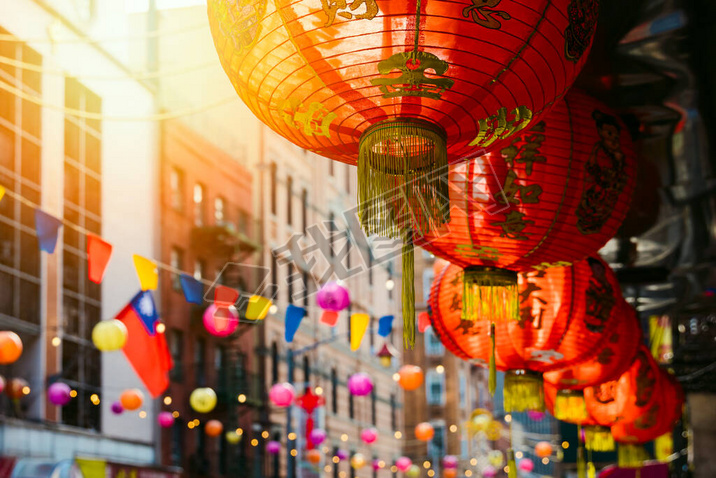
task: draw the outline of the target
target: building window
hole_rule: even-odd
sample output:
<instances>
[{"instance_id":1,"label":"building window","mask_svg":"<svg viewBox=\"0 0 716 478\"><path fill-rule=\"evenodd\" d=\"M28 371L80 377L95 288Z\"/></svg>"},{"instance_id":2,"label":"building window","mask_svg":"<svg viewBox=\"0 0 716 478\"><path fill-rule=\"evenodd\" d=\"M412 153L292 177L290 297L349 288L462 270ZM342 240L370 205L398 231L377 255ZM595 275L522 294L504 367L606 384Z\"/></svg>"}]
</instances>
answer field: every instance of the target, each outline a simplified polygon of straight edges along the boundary
<instances>
[{"instance_id":1,"label":"building window","mask_svg":"<svg viewBox=\"0 0 716 478\"><path fill-rule=\"evenodd\" d=\"M219 196L215 198L214 203L214 215L215 223L218 227L225 224L225 199Z\"/></svg>"},{"instance_id":2,"label":"building window","mask_svg":"<svg viewBox=\"0 0 716 478\"><path fill-rule=\"evenodd\" d=\"M276 255L272 251L271 258L271 272L272 290L272 294L271 298L275 300L278 294L278 281L279 283L278 274L278 266L277 259Z\"/></svg>"},{"instance_id":3,"label":"building window","mask_svg":"<svg viewBox=\"0 0 716 478\"><path fill-rule=\"evenodd\" d=\"M181 382L183 379L183 340L184 340L182 331L178 329L170 329L168 336L168 344L173 363L173 368L170 373L170 379L176 382Z\"/></svg>"},{"instance_id":4,"label":"building window","mask_svg":"<svg viewBox=\"0 0 716 478\"><path fill-rule=\"evenodd\" d=\"M171 464L174 466L182 466L182 452L184 444L183 436L185 427L186 426L184 422L181 418L176 418L172 428L171 451Z\"/></svg>"},{"instance_id":5,"label":"building window","mask_svg":"<svg viewBox=\"0 0 716 478\"><path fill-rule=\"evenodd\" d=\"M469 443L466 429L462 429L461 434L461 441L460 439L461 447L461 457L464 461L465 460L469 458Z\"/></svg>"},{"instance_id":6,"label":"building window","mask_svg":"<svg viewBox=\"0 0 716 478\"><path fill-rule=\"evenodd\" d=\"M172 208L176 211L183 212L184 206L184 198L183 183L184 185L183 172L179 168L173 167L170 171L170 191Z\"/></svg>"},{"instance_id":7,"label":"building window","mask_svg":"<svg viewBox=\"0 0 716 478\"><path fill-rule=\"evenodd\" d=\"M447 452L446 447L447 440L446 439L446 429L445 422L441 420L431 421L431 424L434 429L434 436L432 440L428 442L428 455L434 463L443 458Z\"/></svg>"},{"instance_id":8,"label":"building window","mask_svg":"<svg viewBox=\"0 0 716 478\"><path fill-rule=\"evenodd\" d=\"M272 370L272 383L278 383L279 379L279 356L277 343L274 341L271 346Z\"/></svg>"},{"instance_id":9,"label":"building window","mask_svg":"<svg viewBox=\"0 0 716 478\"><path fill-rule=\"evenodd\" d=\"M304 188L302 191L302 230L305 235L307 231L307 225L308 217L307 219L308 199L308 191Z\"/></svg>"},{"instance_id":10,"label":"building window","mask_svg":"<svg viewBox=\"0 0 716 478\"><path fill-rule=\"evenodd\" d=\"M288 175L286 183L286 192L287 196L286 203L287 210L286 215L286 221L288 225L292 225L292 213L293 191L293 178Z\"/></svg>"},{"instance_id":11,"label":"building window","mask_svg":"<svg viewBox=\"0 0 716 478\"><path fill-rule=\"evenodd\" d=\"M193 276L196 280L200 281L203 279L204 275L205 267L206 269L205 262L201 259L196 259L194 262L194 267Z\"/></svg>"},{"instance_id":12,"label":"building window","mask_svg":"<svg viewBox=\"0 0 716 478\"><path fill-rule=\"evenodd\" d=\"M197 339L195 343L194 354L195 376L195 381L197 386L206 386L205 366L206 344L205 339Z\"/></svg>"},{"instance_id":13,"label":"building window","mask_svg":"<svg viewBox=\"0 0 716 478\"><path fill-rule=\"evenodd\" d=\"M459 371L459 403L467 403L467 379L464 370Z\"/></svg>"},{"instance_id":14,"label":"building window","mask_svg":"<svg viewBox=\"0 0 716 478\"><path fill-rule=\"evenodd\" d=\"M371 392L371 422L373 426L377 425L377 394L376 387L374 386Z\"/></svg>"},{"instance_id":15,"label":"building window","mask_svg":"<svg viewBox=\"0 0 716 478\"><path fill-rule=\"evenodd\" d=\"M332 411L335 415L338 411L338 383L337 372L335 368L331 368L331 383L332 391L331 389L332 403Z\"/></svg>"},{"instance_id":16,"label":"building window","mask_svg":"<svg viewBox=\"0 0 716 478\"><path fill-rule=\"evenodd\" d=\"M371 249L369 247L368 252L368 278L369 286L373 286L373 273L374 259L373 254Z\"/></svg>"},{"instance_id":17,"label":"building window","mask_svg":"<svg viewBox=\"0 0 716 478\"><path fill-rule=\"evenodd\" d=\"M198 183L194 185L193 195L194 209L194 222L195 226L200 227L204 225L205 221L204 203L205 191L204 186Z\"/></svg>"},{"instance_id":18,"label":"building window","mask_svg":"<svg viewBox=\"0 0 716 478\"><path fill-rule=\"evenodd\" d=\"M345 166L345 189L347 194L351 194L351 176L352 168L347 163Z\"/></svg>"},{"instance_id":19,"label":"building window","mask_svg":"<svg viewBox=\"0 0 716 478\"><path fill-rule=\"evenodd\" d=\"M219 392L228 392L228 366L226 358L226 351L223 347L217 346L214 350L214 372L216 383L216 390Z\"/></svg>"},{"instance_id":20,"label":"building window","mask_svg":"<svg viewBox=\"0 0 716 478\"><path fill-rule=\"evenodd\" d=\"M349 419L353 419L355 415L354 398L353 394L350 393L348 394L349 398Z\"/></svg>"},{"instance_id":21,"label":"building window","mask_svg":"<svg viewBox=\"0 0 716 478\"><path fill-rule=\"evenodd\" d=\"M295 272L295 268L292 263L288 263L287 266L287 291L288 295L287 299L288 303L293 303L294 290L293 287L293 279Z\"/></svg>"},{"instance_id":22,"label":"building window","mask_svg":"<svg viewBox=\"0 0 716 478\"><path fill-rule=\"evenodd\" d=\"M250 223L250 216L248 212L242 209L240 209L238 213L238 221L237 223L238 231L250 237L251 232Z\"/></svg>"},{"instance_id":23,"label":"building window","mask_svg":"<svg viewBox=\"0 0 716 478\"><path fill-rule=\"evenodd\" d=\"M340 468L338 463L335 463L333 467L333 478L340 478L340 471L339 473ZM332 456L335 457L338 455L338 450L340 449L336 446L334 446Z\"/></svg>"},{"instance_id":24,"label":"building window","mask_svg":"<svg viewBox=\"0 0 716 478\"><path fill-rule=\"evenodd\" d=\"M425 328L424 338L425 348L425 352L426 356L433 357L439 357L443 356L445 352L444 347L440 340L434 332L432 326Z\"/></svg>"},{"instance_id":25,"label":"building window","mask_svg":"<svg viewBox=\"0 0 716 478\"><path fill-rule=\"evenodd\" d=\"M334 251L334 247L335 217L332 211L329 215L328 223L329 246L329 250L330 258L333 259L335 254Z\"/></svg>"},{"instance_id":26,"label":"building window","mask_svg":"<svg viewBox=\"0 0 716 478\"><path fill-rule=\"evenodd\" d=\"M177 291L181 291L182 289L180 277L180 272L183 267L183 250L176 247L173 247L170 252L170 265L173 270L171 272L171 277L172 285L173 289Z\"/></svg>"},{"instance_id":27,"label":"building window","mask_svg":"<svg viewBox=\"0 0 716 478\"><path fill-rule=\"evenodd\" d=\"M426 371L426 396L428 405L444 405L445 401L445 375L437 373L434 369Z\"/></svg>"},{"instance_id":28,"label":"building window","mask_svg":"<svg viewBox=\"0 0 716 478\"><path fill-rule=\"evenodd\" d=\"M302 272L303 294L303 307L308 309L309 305L309 297L311 293L310 286L311 288L308 272L304 271Z\"/></svg>"},{"instance_id":29,"label":"building window","mask_svg":"<svg viewBox=\"0 0 716 478\"><path fill-rule=\"evenodd\" d=\"M428 296L430 292L432 285L434 277L434 272L431 266L423 271L422 277L423 297L425 302L429 301L428 300Z\"/></svg>"},{"instance_id":30,"label":"building window","mask_svg":"<svg viewBox=\"0 0 716 478\"><path fill-rule=\"evenodd\" d=\"M62 423L85 428L100 430L100 406L87 406L93 394L101 395L101 359L99 351L91 345L91 330L101 319L101 286L87 279L86 236L70 228L63 228L62 271L63 330L62 357L62 377L77 391L77 398L64 407L62 413ZM96 235L101 235L101 199L102 177L101 163L102 125L100 121L66 115L64 121L64 219ZM102 113L101 98L76 80L68 77L65 82L65 107L91 113ZM27 304L29 300L23 299L23 304Z\"/></svg>"},{"instance_id":31,"label":"building window","mask_svg":"<svg viewBox=\"0 0 716 478\"><path fill-rule=\"evenodd\" d=\"M276 164L272 162L270 166L270 208L271 214L276 215L277 213L277 168Z\"/></svg>"},{"instance_id":32,"label":"building window","mask_svg":"<svg viewBox=\"0 0 716 478\"><path fill-rule=\"evenodd\" d=\"M390 396L391 418L391 427L393 430L397 430L397 409L396 398L395 394L391 394Z\"/></svg>"}]
</instances>

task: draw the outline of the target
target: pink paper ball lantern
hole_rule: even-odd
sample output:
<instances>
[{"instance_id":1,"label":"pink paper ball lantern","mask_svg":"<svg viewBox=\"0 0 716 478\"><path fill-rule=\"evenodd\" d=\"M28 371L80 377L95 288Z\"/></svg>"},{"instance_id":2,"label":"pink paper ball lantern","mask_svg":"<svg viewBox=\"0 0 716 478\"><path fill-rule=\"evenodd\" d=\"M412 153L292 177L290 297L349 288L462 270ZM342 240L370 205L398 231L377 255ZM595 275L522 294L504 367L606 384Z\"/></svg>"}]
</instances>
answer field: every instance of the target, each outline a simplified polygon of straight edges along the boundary
<instances>
[{"instance_id":1,"label":"pink paper ball lantern","mask_svg":"<svg viewBox=\"0 0 716 478\"><path fill-rule=\"evenodd\" d=\"M122 414L124 412L124 408L119 401L116 401L111 404L111 410L113 414L118 415Z\"/></svg>"},{"instance_id":2,"label":"pink paper ball lantern","mask_svg":"<svg viewBox=\"0 0 716 478\"><path fill-rule=\"evenodd\" d=\"M519 461L518 468L523 471L529 473L533 471L534 467L534 462L530 459L528 458L524 458Z\"/></svg>"},{"instance_id":3,"label":"pink paper ball lantern","mask_svg":"<svg viewBox=\"0 0 716 478\"><path fill-rule=\"evenodd\" d=\"M497 473L497 471L493 466L489 465L483 469L482 474L483 478L492 478L496 477Z\"/></svg>"},{"instance_id":4,"label":"pink paper ball lantern","mask_svg":"<svg viewBox=\"0 0 716 478\"><path fill-rule=\"evenodd\" d=\"M409 457L402 456L396 460L395 464L399 471L404 472L408 471L411 467L412 465L412 461Z\"/></svg>"},{"instance_id":5,"label":"pink paper ball lantern","mask_svg":"<svg viewBox=\"0 0 716 478\"><path fill-rule=\"evenodd\" d=\"M370 394L373 389L373 382L371 378L368 374L361 372L353 374L349 377L348 384L348 389L351 394L355 396L366 396Z\"/></svg>"},{"instance_id":6,"label":"pink paper ball lantern","mask_svg":"<svg viewBox=\"0 0 716 478\"><path fill-rule=\"evenodd\" d=\"M60 382L55 382L48 387L47 391L47 395L48 399L53 405L60 406L64 406L68 404L71 400L71 388L67 384Z\"/></svg>"},{"instance_id":7,"label":"pink paper ball lantern","mask_svg":"<svg viewBox=\"0 0 716 478\"><path fill-rule=\"evenodd\" d=\"M279 454L281 449L281 445L280 442L276 441L268 441L266 445L266 452L272 455L276 455Z\"/></svg>"},{"instance_id":8,"label":"pink paper ball lantern","mask_svg":"<svg viewBox=\"0 0 716 478\"><path fill-rule=\"evenodd\" d=\"M157 420L159 424L162 428L170 428L174 423L174 418L172 413L165 411L158 413Z\"/></svg>"},{"instance_id":9,"label":"pink paper ball lantern","mask_svg":"<svg viewBox=\"0 0 716 478\"><path fill-rule=\"evenodd\" d=\"M335 282L328 282L319 290L316 296L316 300L319 307L325 310L338 311L346 309L350 303L350 296L348 290Z\"/></svg>"},{"instance_id":10,"label":"pink paper ball lantern","mask_svg":"<svg viewBox=\"0 0 716 478\"><path fill-rule=\"evenodd\" d=\"M378 432L376 428L370 428L362 429L360 437L364 443L369 445L375 442L378 438Z\"/></svg>"},{"instance_id":11,"label":"pink paper ball lantern","mask_svg":"<svg viewBox=\"0 0 716 478\"><path fill-rule=\"evenodd\" d=\"M377 471L381 469L382 468L381 463L382 462L378 459L374 459L372 462L372 468Z\"/></svg>"},{"instance_id":12,"label":"pink paper ball lantern","mask_svg":"<svg viewBox=\"0 0 716 478\"><path fill-rule=\"evenodd\" d=\"M456 456L452 455L446 455L443 459L443 467L447 469L452 469L457 468L458 464L458 459Z\"/></svg>"},{"instance_id":13,"label":"pink paper ball lantern","mask_svg":"<svg viewBox=\"0 0 716 478\"><path fill-rule=\"evenodd\" d=\"M325 440L327 436L326 432L322 429L313 429L310 434L309 436L312 443L317 446L323 443Z\"/></svg>"},{"instance_id":14,"label":"pink paper ball lantern","mask_svg":"<svg viewBox=\"0 0 716 478\"><path fill-rule=\"evenodd\" d=\"M533 421L538 422L539 422L544 419L546 413L542 412L533 410L528 410L527 413L528 418Z\"/></svg>"},{"instance_id":15,"label":"pink paper ball lantern","mask_svg":"<svg viewBox=\"0 0 716 478\"><path fill-rule=\"evenodd\" d=\"M269 397L271 401L275 406L283 408L290 406L295 397L295 389L290 383L279 383L272 386L269 392Z\"/></svg>"},{"instance_id":16,"label":"pink paper ball lantern","mask_svg":"<svg viewBox=\"0 0 716 478\"><path fill-rule=\"evenodd\" d=\"M224 337L231 335L236 329L239 323L239 315L237 310L234 306L224 307L219 307L215 304L211 304L204 312L203 317L203 322L204 326L209 333L215 336Z\"/></svg>"}]
</instances>

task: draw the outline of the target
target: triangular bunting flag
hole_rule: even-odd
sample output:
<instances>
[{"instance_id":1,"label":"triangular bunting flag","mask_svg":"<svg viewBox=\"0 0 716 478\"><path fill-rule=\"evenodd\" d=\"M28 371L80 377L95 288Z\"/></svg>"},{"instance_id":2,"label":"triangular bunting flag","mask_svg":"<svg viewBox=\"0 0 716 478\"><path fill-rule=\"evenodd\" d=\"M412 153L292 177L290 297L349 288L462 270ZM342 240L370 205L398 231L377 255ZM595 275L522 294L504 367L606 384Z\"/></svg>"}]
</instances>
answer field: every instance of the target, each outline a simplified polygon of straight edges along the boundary
<instances>
[{"instance_id":1,"label":"triangular bunting flag","mask_svg":"<svg viewBox=\"0 0 716 478\"><path fill-rule=\"evenodd\" d=\"M186 274L180 274L180 280L185 299L189 303L201 305L203 304L203 296L204 292L202 283L193 277Z\"/></svg>"},{"instance_id":2,"label":"triangular bunting flag","mask_svg":"<svg viewBox=\"0 0 716 478\"><path fill-rule=\"evenodd\" d=\"M336 311L324 310L321 317L321 322L331 327L337 326L336 325L340 314Z\"/></svg>"},{"instance_id":3,"label":"triangular bunting flag","mask_svg":"<svg viewBox=\"0 0 716 478\"><path fill-rule=\"evenodd\" d=\"M378 335L382 337L388 337L392 331L394 316L392 315L388 315L380 318L379 320Z\"/></svg>"},{"instance_id":4,"label":"triangular bunting flag","mask_svg":"<svg viewBox=\"0 0 716 478\"><path fill-rule=\"evenodd\" d=\"M267 315L270 308L272 304L271 300L268 299L261 296L254 295L249 298L248 305L246 313L246 318L250 320L263 320Z\"/></svg>"},{"instance_id":5,"label":"triangular bunting flag","mask_svg":"<svg viewBox=\"0 0 716 478\"><path fill-rule=\"evenodd\" d=\"M429 312L421 312L418 316L418 330L420 333L424 333L427 328L431 325L430 321L430 317L428 313Z\"/></svg>"},{"instance_id":6,"label":"triangular bunting flag","mask_svg":"<svg viewBox=\"0 0 716 478\"><path fill-rule=\"evenodd\" d=\"M1 201L4 196L6 191L5 187L1 186L0 187L0 199Z\"/></svg>"},{"instance_id":7,"label":"triangular bunting flag","mask_svg":"<svg viewBox=\"0 0 716 478\"><path fill-rule=\"evenodd\" d=\"M50 254L54 253L58 237L58 231L62 224L60 220L44 212L38 208L35 211L35 220L36 232L38 239L40 250L44 251Z\"/></svg>"},{"instance_id":8,"label":"triangular bunting flag","mask_svg":"<svg viewBox=\"0 0 716 478\"><path fill-rule=\"evenodd\" d=\"M217 307L228 307L234 305L238 299L240 294L238 291L229 287L221 285L217 285L214 291L214 301Z\"/></svg>"},{"instance_id":9,"label":"triangular bunting flag","mask_svg":"<svg viewBox=\"0 0 716 478\"><path fill-rule=\"evenodd\" d=\"M289 304L286 311L285 318L285 338L286 342L291 343L293 340L302 320L306 313L306 309Z\"/></svg>"},{"instance_id":10,"label":"triangular bunting flag","mask_svg":"<svg viewBox=\"0 0 716 478\"><path fill-rule=\"evenodd\" d=\"M134 263L138 278L140 282L141 289L144 291L157 289L158 283L158 273L156 265L153 261L135 254L133 258Z\"/></svg>"},{"instance_id":11,"label":"triangular bunting flag","mask_svg":"<svg viewBox=\"0 0 716 478\"><path fill-rule=\"evenodd\" d=\"M113 246L105 241L100 237L90 233L87 237L88 277L93 282L98 284L101 283L107 266L112 254Z\"/></svg>"},{"instance_id":12,"label":"triangular bunting flag","mask_svg":"<svg viewBox=\"0 0 716 478\"><path fill-rule=\"evenodd\" d=\"M350 330L351 334L350 339L350 347L353 352L359 349L369 323L370 319L369 314L357 313L351 315L351 323Z\"/></svg>"}]
</instances>

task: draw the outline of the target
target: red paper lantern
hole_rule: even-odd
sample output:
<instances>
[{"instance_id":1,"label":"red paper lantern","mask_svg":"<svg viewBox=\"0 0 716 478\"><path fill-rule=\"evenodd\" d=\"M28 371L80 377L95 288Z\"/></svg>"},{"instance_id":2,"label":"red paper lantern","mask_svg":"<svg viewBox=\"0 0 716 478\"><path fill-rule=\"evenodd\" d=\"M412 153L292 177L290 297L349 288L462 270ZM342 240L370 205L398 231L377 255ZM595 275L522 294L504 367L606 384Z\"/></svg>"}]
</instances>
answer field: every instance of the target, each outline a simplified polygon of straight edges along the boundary
<instances>
[{"instance_id":1,"label":"red paper lantern","mask_svg":"<svg viewBox=\"0 0 716 478\"><path fill-rule=\"evenodd\" d=\"M490 317L493 322L520 318L517 272L543 271L556 266L567 266L597 251L617 230L628 209L635 173L634 155L628 132L619 119L604 105L578 91L571 90L543 120L515 136L511 144L500 151L453 166L450 172L451 222L415 242L435 255L465 268L462 316L466 321Z\"/></svg>"},{"instance_id":2,"label":"red paper lantern","mask_svg":"<svg viewBox=\"0 0 716 478\"><path fill-rule=\"evenodd\" d=\"M519 411L543 408L540 377L524 371L543 372L571 366L596 356L601 344L616 326L619 316L617 305L622 301L619 286L611 269L599 258L589 258L570 267L554 268L519 275L520 320L492 324L489 319L473 321L462 318L460 307L463 290L461 282L462 272L458 266L449 265L434 280L429 301L432 312L432 322L434 330L448 350L460 357L486 366L493 356L491 339L494 339L494 363L496 369L507 371L504 394L506 411Z\"/></svg>"},{"instance_id":3,"label":"red paper lantern","mask_svg":"<svg viewBox=\"0 0 716 478\"><path fill-rule=\"evenodd\" d=\"M431 222L442 223L447 202L447 184L434 178L449 163L482 149L499 147L520 131L537 123L558 97L565 94L583 65L595 27L598 11L598 0L553 0L538 6L506 1L439 2L406 0L365 0L350 2L308 0L246 1L211 0L208 5L210 26L221 62L240 97L260 120L297 145L330 158L358 166L360 215L364 231L406 240L404 307L407 316L413 315L412 286L406 275L412 270L412 231L423 231ZM419 215L403 214L407 207L424 210ZM409 327L408 338L412 344L414 329Z\"/></svg>"},{"instance_id":4,"label":"red paper lantern","mask_svg":"<svg viewBox=\"0 0 716 478\"><path fill-rule=\"evenodd\" d=\"M568 367L557 371L548 372L543 375L545 383L549 382L557 388L562 390L567 389L579 390L618 378L632 363L636 354L641 338L641 330L636 311L626 301L619 301L617 314L619 318L617 326L607 339L601 344L601 348L595 358L575 366Z\"/></svg>"}]
</instances>

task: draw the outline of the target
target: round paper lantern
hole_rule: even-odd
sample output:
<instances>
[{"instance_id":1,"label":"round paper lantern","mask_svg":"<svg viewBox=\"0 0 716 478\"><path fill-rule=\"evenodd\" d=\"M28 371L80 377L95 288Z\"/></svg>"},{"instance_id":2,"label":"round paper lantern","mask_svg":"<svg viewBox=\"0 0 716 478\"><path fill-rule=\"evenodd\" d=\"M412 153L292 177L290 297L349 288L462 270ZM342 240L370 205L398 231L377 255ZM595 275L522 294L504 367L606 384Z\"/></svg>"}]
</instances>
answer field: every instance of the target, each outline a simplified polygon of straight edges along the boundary
<instances>
[{"instance_id":1,"label":"round paper lantern","mask_svg":"<svg viewBox=\"0 0 716 478\"><path fill-rule=\"evenodd\" d=\"M60 382L56 382L48 386L47 393L47 397L50 402L54 405L59 406L63 406L68 404L71 400L71 390L70 386L65 383Z\"/></svg>"},{"instance_id":2,"label":"round paper lantern","mask_svg":"<svg viewBox=\"0 0 716 478\"><path fill-rule=\"evenodd\" d=\"M337 283L332 281L326 283L318 292L316 296L317 303L321 309L338 312L347 308L350 304L350 295L348 289Z\"/></svg>"},{"instance_id":3,"label":"round paper lantern","mask_svg":"<svg viewBox=\"0 0 716 478\"><path fill-rule=\"evenodd\" d=\"M200 413L209 413L215 408L217 401L217 396L213 389L206 387L202 387L194 390L192 392L189 399L192 409Z\"/></svg>"},{"instance_id":4,"label":"round paper lantern","mask_svg":"<svg viewBox=\"0 0 716 478\"><path fill-rule=\"evenodd\" d=\"M121 403L120 401L116 401L112 403L110 408L113 414L118 415L122 414L124 412L124 408Z\"/></svg>"},{"instance_id":5,"label":"round paper lantern","mask_svg":"<svg viewBox=\"0 0 716 478\"><path fill-rule=\"evenodd\" d=\"M120 402L124 410L134 411L140 408L143 404L144 394L138 389L127 389L122 392L120 396Z\"/></svg>"},{"instance_id":6,"label":"round paper lantern","mask_svg":"<svg viewBox=\"0 0 716 478\"><path fill-rule=\"evenodd\" d=\"M317 446L323 443L327 437L327 433L322 429L313 429L310 434L309 436L310 440L313 444L313 445Z\"/></svg>"},{"instance_id":7,"label":"round paper lantern","mask_svg":"<svg viewBox=\"0 0 716 478\"><path fill-rule=\"evenodd\" d=\"M23 345L21 339L16 333L9 331L0 331L0 364L4 365L13 363L19 359L23 350Z\"/></svg>"},{"instance_id":8,"label":"round paper lantern","mask_svg":"<svg viewBox=\"0 0 716 478\"><path fill-rule=\"evenodd\" d=\"M239 322L239 314L237 310L234 306L220 307L213 303L203 312L203 323L206 330L212 335L220 337L226 337L230 335L237 329Z\"/></svg>"},{"instance_id":9,"label":"round paper lantern","mask_svg":"<svg viewBox=\"0 0 716 478\"><path fill-rule=\"evenodd\" d=\"M206 435L212 437L216 437L220 435L223 431L223 425L219 420L212 419L205 423L204 431Z\"/></svg>"},{"instance_id":10,"label":"round paper lantern","mask_svg":"<svg viewBox=\"0 0 716 478\"><path fill-rule=\"evenodd\" d=\"M494 391L495 369L505 370L504 408L508 413L544 409L540 373L567 367L590 359L596 356L601 345L617 325L620 315L616 305L622 302L619 285L613 271L598 257L590 257L571 266L549 268L519 275L520 320L492 323L489 318L473 320L462 317L460 305L464 292L462 285L463 272L457 265L448 265L434 280L429 299L433 329L447 349L459 357L484 366L490 365L490 388Z\"/></svg>"},{"instance_id":11,"label":"round paper lantern","mask_svg":"<svg viewBox=\"0 0 716 478\"><path fill-rule=\"evenodd\" d=\"M241 439L241 435L234 430L229 431L225 433L225 438L228 444L235 445L239 443Z\"/></svg>"},{"instance_id":12,"label":"round paper lantern","mask_svg":"<svg viewBox=\"0 0 716 478\"><path fill-rule=\"evenodd\" d=\"M535 455L540 458L551 457L553 449L551 443L544 441L540 441L535 446Z\"/></svg>"},{"instance_id":13,"label":"round paper lantern","mask_svg":"<svg viewBox=\"0 0 716 478\"><path fill-rule=\"evenodd\" d=\"M488 454L487 458L490 465L491 465L497 468L501 467L504 463L504 458L503 453L499 450L491 450Z\"/></svg>"},{"instance_id":14,"label":"round paper lantern","mask_svg":"<svg viewBox=\"0 0 716 478\"><path fill-rule=\"evenodd\" d=\"M635 174L634 155L627 130L617 117L602 104L572 89L543 120L515 136L511 144L500 151L457 164L449 171L452 207L449 224L429 232L415 242L435 255L449 260L465 269L462 319L473 321L489 317L493 323L522 320L517 272L543 272L551 267L569 265L597 251L618 229L628 209Z\"/></svg>"},{"instance_id":15,"label":"round paper lantern","mask_svg":"<svg viewBox=\"0 0 716 478\"><path fill-rule=\"evenodd\" d=\"M115 319L99 321L93 328L92 333L92 340L96 348L103 352L107 352L119 350L123 348L127 340L128 332L124 323Z\"/></svg>"},{"instance_id":16,"label":"round paper lantern","mask_svg":"<svg viewBox=\"0 0 716 478\"><path fill-rule=\"evenodd\" d=\"M277 383L272 386L269 392L269 397L271 401L275 406L283 408L290 406L295 397L295 388L289 383Z\"/></svg>"},{"instance_id":17,"label":"round paper lantern","mask_svg":"<svg viewBox=\"0 0 716 478\"><path fill-rule=\"evenodd\" d=\"M336 457L338 457L339 461L343 461L349 458L349 452L343 449L338 449L336 452Z\"/></svg>"},{"instance_id":18,"label":"round paper lantern","mask_svg":"<svg viewBox=\"0 0 716 478\"><path fill-rule=\"evenodd\" d=\"M321 461L322 455L320 451L316 449L311 449L306 452L306 458L308 462L314 465L318 465Z\"/></svg>"},{"instance_id":19,"label":"round paper lantern","mask_svg":"<svg viewBox=\"0 0 716 478\"><path fill-rule=\"evenodd\" d=\"M456 455L446 455L443 459L443 467L446 469L457 468L459 461Z\"/></svg>"},{"instance_id":20,"label":"round paper lantern","mask_svg":"<svg viewBox=\"0 0 716 478\"><path fill-rule=\"evenodd\" d=\"M372 428L367 428L362 430L360 436L361 439L364 443L369 445L375 442L378 438L378 432L376 428L370 427Z\"/></svg>"},{"instance_id":21,"label":"round paper lantern","mask_svg":"<svg viewBox=\"0 0 716 478\"><path fill-rule=\"evenodd\" d=\"M174 422L174 418L171 412L163 411L157 415L157 420L160 427L165 428L169 428L173 426Z\"/></svg>"},{"instance_id":22,"label":"round paper lantern","mask_svg":"<svg viewBox=\"0 0 716 478\"><path fill-rule=\"evenodd\" d=\"M406 473L406 476L410 478L416 478L420 476L420 467L417 465L412 464Z\"/></svg>"},{"instance_id":23,"label":"round paper lantern","mask_svg":"<svg viewBox=\"0 0 716 478\"><path fill-rule=\"evenodd\" d=\"M482 470L482 474L483 478L493 478L497 476L497 472L496 468L490 465L488 465Z\"/></svg>"},{"instance_id":24,"label":"round paper lantern","mask_svg":"<svg viewBox=\"0 0 716 478\"><path fill-rule=\"evenodd\" d=\"M534 469L534 463L531 459L527 458L522 458L519 462L518 466L520 470L525 472L527 473L531 473Z\"/></svg>"},{"instance_id":25,"label":"round paper lantern","mask_svg":"<svg viewBox=\"0 0 716 478\"><path fill-rule=\"evenodd\" d=\"M521 3L474 0L470 3L393 0L366 0L352 3L305 0L280 2L211 0L209 4L209 20L219 58L238 94L260 120L296 145L332 159L358 165L360 217L365 233L405 239L408 258L404 262L404 283L412 284L412 241L412 231L424 231L433 222L442 223L447 209L447 184L434 179L444 167L480 150L505 145L519 132L535 125L574 81L586 58L598 15L597 1L554 0L536 8ZM402 212L406 205L416 206L423 199L422 211L415 207L415 223ZM404 308L414 315L408 293L404 289Z\"/></svg>"},{"instance_id":26,"label":"round paper lantern","mask_svg":"<svg viewBox=\"0 0 716 478\"><path fill-rule=\"evenodd\" d=\"M421 368L416 365L404 365L398 370L399 378L398 384L406 391L412 391L417 389L423 384L424 378L424 374Z\"/></svg>"},{"instance_id":27,"label":"round paper lantern","mask_svg":"<svg viewBox=\"0 0 716 478\"><path fill-rule=\"evenodd\" d=\"M430 423L426 422L422 422L417 424L415 428L415 435L418 440L425 441L429 441L433 439L434 433L434 428Z\"/></svg>"},{"instance_id":28,"label":"round paper lantern","mask_svg":"<svg viewBox=\"0 0 716 478\"><path fill-rule=\"evenodd\" d=\"M376 458L372 462L372 466L373 470L377 471L381 469L382 467L382 461Z\"/></svg>"},{"instance_id":29,"label":"round paper lantern","mask_svg":"<svg viewBox=\"0 0 716 478\"><path fill-rule=\"evenodd\" d=\"M362 454L358 453L355 453L351 458L350 463L351 467L356 470L358 470L364 467L367 463L365 458Z\"/></svg>"},{"instance_id":30,"label":"round paper lantern","mask_svg":"<svg viewBox=\"0 0 716 478\"><path fill-rule=\"evenodd\" d=\"M5 392L10 399L14 400L18 400L25 396L29 394L31 390L27 381L21 378L12 378L9 382L6 387Z\"/></svg>"},{"instance_id":31,"label":"round paper lantern","mask_svg":"<svg viewBox=\"0 0 716 478\"><path fill-rule=\"evenodd\" d=\"M281 447L281 443L277 441L268 441L266 445L266 450L269 454L274 455L276 455L280 453Z\"/></svg>"},{"instance_id":32,"label":"round paper lantern","mask_svg":"<svg viewBox=\"0 0 716 478\"><path fill-rule=\"evenodd\" d=\"M395 461L395 465L398 469L399 471L404 472L408 471L412 465L412 461L409 457L401 456Z\"/></svg>"},{"instance_id":33,"label":"round paper lantern","mask_svg":"<svg viewBox=\"0 0 716 478\"><path fill-rule=\"evenodd\" d=\"M457 476L457 470L453 468L447 468L443 470L443 475L442 473L443 478L456 478Z\"/></svg>"},{"instance_id":34,"label":"round paper lantern","mask_svg":"<svg viewBox=\"0 0 716 478\"><path fill-rule=\"evenodd\" d=\"M371 378L368 374L361 372L353 374L349 377L347 385L349 391L352 395L357 396L367 396L372 392L373 388L373 382Z\"/></svg>"},{"instance_id":35,"label":"round paper lantern","mask_svg":"<svg viewBox=\"0 0 716 478\"><path fill-rule=\"evenodd\" d=\"M601 347L594 359L556 371L545 373L543 377L545 382L549 382L561 389L582 389L615 379L621 375L631 364L636 354L642 336L636 310L622 299L617 306L619 318L616 327L606 339L601 343Z\"/></svg>"}]
</instances>

